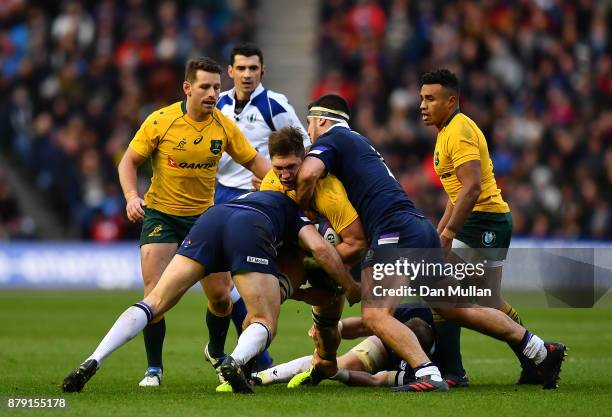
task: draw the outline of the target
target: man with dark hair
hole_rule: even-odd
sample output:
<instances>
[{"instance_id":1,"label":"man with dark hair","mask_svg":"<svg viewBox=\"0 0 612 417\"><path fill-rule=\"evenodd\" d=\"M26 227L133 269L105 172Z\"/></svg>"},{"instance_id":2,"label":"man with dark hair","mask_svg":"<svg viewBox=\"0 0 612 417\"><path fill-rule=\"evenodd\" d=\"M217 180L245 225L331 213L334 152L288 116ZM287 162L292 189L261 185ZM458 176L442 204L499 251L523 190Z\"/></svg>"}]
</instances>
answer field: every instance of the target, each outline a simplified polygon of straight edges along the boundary
<instances>
[{"instance_id":1,"label":"man with dark hair","mask_svg":"<svg viewBox=\"0 0 612 417\"><path fill-rule=\"evenodd\" d=\"M340 97L333 94L316 99L309 107L308 122L308 132L313 144L299 172L297 193L299 205L309 207L317 182L328 173L334 173L343 184L364 225L370 248L375 255L387 249L440 248L440 241L436 230L414 205L386 165L383 159L366 138L350 129L348 123L347 103ZM537 372L541 375L544 389L556 388L561 365L565 354L565 346L559 343L546 343L501 312L490 308L460 308L439 305L434 309L446 319L507 342L537 366ZM362 303L362 316L367 326L415 370L415 381L400 388L411 392L434 391L448 391L448 384L443 380L438 367L431 363L412 332L392 316L398 300L394 298L389 300L391 304L378 307ZM371 259L365 258L363 276L371 277L372 268Z\"/></svg>"},{"instance_id":2,"label":"man with dark hair","mask_svg":"<svg viewBox=\"0 0 612 417\"><path fill-rule=\"evenodd\" d=\"M269 169L269 162L252 147L234 123L215 108L219 94L221 82L221 68L213 59L203 57L186 62L185 79L182 86L186 99L155 111L149 115L135 135L118 166L119 179L127 203L126 210L128 219L133 222L143 222L141 237L141 263L145 297L151 292L183 239L200 214L212 206L216 169L225 151L236 161L262 179ZM152 321L143 331L149 368L139 386L159 386L162 379L162 350L166 327L163 315ZM209 295L209 307L223 314L231 308L229 296L229 278L208 279L202 284ZM139 195L137 188L137 168L150 158L152 162L153 174L151 185L143 200Z\"/></svg>"},{"instance_id":3,"label":"man with dark hair","mask_svg":"<svg viewBox=\"0 0 612 417\"><path fill-rule=\"evenodd\" d=\"M459 91L457 76L444 68L423 74L420 96L422 120L428 126L435 126L438 131L434 153L434 168L448 196L446 208L437 228L443 248L459 248L458 255L474 263L486 259L486 265L484 281L488 287L496 290L495 304L488 306L497 308L522 325L519 313L499 295L502 275L502 267L510 244L512 229L512 218L508 204L503 199L495 179L486 139L478 126L459 109ZM526 361L520 352L514 349L523 369L518 383L542 383L531 361ZM460 335L458 326L449 327L449 342L458 352ZM474 253L468 248L484 249Z\"/></svg>"},{"instance_id":4,"label":"man with dark hair","mask_svg":"<svg viewBox=\"0 0 612 417\"><path fill-rule=\"evenodd\" d=\"M107 357L134 337L151 322L157 320L177 303L187 290L203 277L205 281L217 272L230 271L234 281L243 295L249 311L249 318L233 352L219 365L220 371L235 393L254 393L245 376L247 365L255 356L269 346L276 333L281 304L291 293L286 276L281 274L276 250L282 246L300 247L311 252L332 279L345 290L350 303L359 300L358 286L349 275L337 253L329 243L324 240L294 202L282 193L273 191L262 191L245 195L232 202L214 206L202 214L187 235L154 288L142 301L136 303L124 311L91 355L63 380L63 392L80 392Z\"/></svg>"},{"instance_id":5,"label":"man with dark hair","mask_svg":"<svg viewBox=\"0 0 612 417\"><path fill-rule=\"evenodd\" d=\"M265 89L261 83L265 70L263 54L260 48L252 43L239 43L232 49L227 73L234 83L234 88L222 93L216 107L227 117L234 120L249 142L263 157L269 158L267 144L270 133L287 126L293 126L301 132L304 146L309 145L308 137L293 109L284 95ZM251 190L252 173L234 161L228 156L224 155L219 163L215 196L215 204L227 202ZM220 342L225 322L231 319L229 313L224 316L217 316L207 309L206 318L209 329L209 342L204 351L205 357L214 366L223 360L225 353ZM239 335L242 330L242 323L248 314L237 290L233 287L231 294L233 304L231 318ZM256 367L264 369L272 364L272 359L266 350L257 358Z\"/></svg>"}]
</instances>

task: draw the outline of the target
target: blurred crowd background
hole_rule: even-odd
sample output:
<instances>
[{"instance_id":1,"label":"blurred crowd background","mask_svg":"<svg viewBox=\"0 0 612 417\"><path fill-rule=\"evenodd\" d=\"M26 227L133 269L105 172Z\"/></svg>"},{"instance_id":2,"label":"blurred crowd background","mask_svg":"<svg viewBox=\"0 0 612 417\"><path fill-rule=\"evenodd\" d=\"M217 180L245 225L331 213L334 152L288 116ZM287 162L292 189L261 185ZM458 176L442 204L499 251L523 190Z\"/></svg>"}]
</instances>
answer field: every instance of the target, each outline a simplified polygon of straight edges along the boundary
<instances>
[{"instance_id":1,"label":"blurred crowd background","mask_svg":"<svg viewBox=\"0 0 612 417\"><path fill-rule=\"evenodd\" d=\"M419 113L419 76L432 68L447 67L461 78L461 110L477 122L487 137L498 183L513 212L515 236L574 239L610 239L612 235L612 48L610 38L612 3L592 0L496 0L464 1L406 0L371 1L321 0L316 44L311 48L319 73L314 74L310 99L329 92L340 92L353 105L352 127L372 139L412 199L436 223L447 201L431 163L436 130L422 126ZM44 200L74 237L102 242L136 238L140 227L127 224L115 166L146 114L180 98L184 61L191 56L208 55L227 65L231 47L240 40L253 40L257 31L267 30L256 23L257 0L144 1L140 0L65 1L57 3L4 0L0 4L0 150L8 162ZM0 239L37 238L37 225L21 210L4 172L8 167L0 167Z\"/></svg>"}]
</instances>

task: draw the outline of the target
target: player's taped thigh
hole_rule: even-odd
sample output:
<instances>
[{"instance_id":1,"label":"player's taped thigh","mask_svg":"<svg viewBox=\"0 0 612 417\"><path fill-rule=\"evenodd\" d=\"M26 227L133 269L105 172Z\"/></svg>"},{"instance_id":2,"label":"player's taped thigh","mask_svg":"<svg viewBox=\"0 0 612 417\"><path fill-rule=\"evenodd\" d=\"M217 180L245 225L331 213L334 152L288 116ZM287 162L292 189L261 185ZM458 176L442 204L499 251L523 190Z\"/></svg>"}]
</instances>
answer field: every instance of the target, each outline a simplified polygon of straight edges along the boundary
<instances>
[{"instance_id":1,"label":"player's taped thigh","mask_svg":"<svg viewBox=\"0 0 612 417\"><path fill-rule=\"evenodd\" d=\"M284 273L278 272L276 275L279 281L281 304L292 296L294 291L294 288L288 276Z\"/></svg>"},{"instance_id":2,"label":"player's taped thigh","mask_svg":"<svg viewBox=\"0 0 612 417\"><path fill-rule=\"evenodd\" d=\"M384 369L387 359L387 355L381 342L376 343L373 336L370 336L351 349L351 351L357 357L364 367L365 371L372 374Z\"/></svg>"}]
</instances>

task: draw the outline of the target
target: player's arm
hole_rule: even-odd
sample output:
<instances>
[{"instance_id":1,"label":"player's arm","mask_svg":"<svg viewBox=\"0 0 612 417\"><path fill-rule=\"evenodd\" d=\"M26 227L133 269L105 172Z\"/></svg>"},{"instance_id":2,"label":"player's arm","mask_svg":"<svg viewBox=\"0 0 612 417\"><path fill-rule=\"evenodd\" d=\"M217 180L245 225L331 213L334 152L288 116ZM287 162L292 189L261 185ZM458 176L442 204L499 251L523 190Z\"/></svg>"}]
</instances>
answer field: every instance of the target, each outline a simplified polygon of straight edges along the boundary
<instances>
[{"instance_id":1,"label":"player's arm","mask_svg":"<svg viewBox=\"0 0 612 417\"><path fill-rule=\"evenodd\" d=\"M138 195L137 188L137 168L144 163L147 158L141 155L130 147L128 147L121 160L118 166L118 170L119 178L123 193L126 200L126 211L128 219L132 222L142 221L144 217L144 208L146 205L145 201Z\"/></svg>"},{"instance_id":2,"label":"player's arm","mask_svg":"<svg viewBox=\"0 0 612 417\"><path fill-rule=\"evenodd\" d=\"M257 153L254 158L242 164L244 167L252 172L256 178L251 181L255 189L259 189L261 183L261 179L263 179L271 168L270 161L265 158L259 153Z\"/></svg>"},{"instance_id":3,"label":"player's arm","mask_svg":"<svg viewBox=\"0 0 612 417\"><path fill-rule=\"evenodd\" d=\"M339 327L342 339L355 339L360 337L364 337L372 335L371 330L365 326L361 317L348 317L340 321Z\"/></svg>"},{"instance_id":4,"label":"player's arm","mask_svg":"<svg viewBox=\"0 0 612 417\"><path fill-rule=\"evenodd\" d=\"M446 205L444 213L440 220L438 224L437 229L438 234L441 234L444 229L449 221L453 211L453 206L449 198Z\"/></svg>"},{"instance_id":5,"label":"player's arm","mask_svg":"<svg viewBox=\"0 0 612 417\"><path fill-rule=\"evenodd\" d=\"M307 210L310 208L317 182L321 177L325 175L326 168L324 163L319 158L313 157L306 157L298 172L296 192L298 205Z\"/></svg>"},{"instance_id":6,"label":"player's arm","mask_svg":"<svg viewBox=\"0 0 612 417\"><path fill-rule=\"evenodd\" d=\"M342 230L339 234L342 240L335 248L346 265L353 265L360 260L362 252L367 246L367 240L364 233L362 225L358 217L348 226Z\"/></svg>"},{"instance_id":7,"label":"player's arm","mask_svg":"<svg viewBox=\"0 0 612 417\"><path fill-rule=\"evenodd\" d=\"M458 179L462 184L461 189L458 195L449 220L441 234L441 243L442 247L449 247L455 234L462 226L471 213L476 203L481 192L481 177L480 160L472 160L464 163L456 168L456 174Z\"/></svg>"},{"instance_id":8,"label":"player's arm","mask_svg":"<svg viewBox=\"0 0 612 417\"><path fill-rule=\"evenodd\" d=\"M310 251L319 264L329 275L334 281L344 289L346 298L351 305L359 301L361 296L360 289L360 285L354 281L344 266L342 260L332 245L324 239L317 231L313 225L306 225L300 229L298 236L301 246L306 250Z\"/></svg>"}]
</instances>

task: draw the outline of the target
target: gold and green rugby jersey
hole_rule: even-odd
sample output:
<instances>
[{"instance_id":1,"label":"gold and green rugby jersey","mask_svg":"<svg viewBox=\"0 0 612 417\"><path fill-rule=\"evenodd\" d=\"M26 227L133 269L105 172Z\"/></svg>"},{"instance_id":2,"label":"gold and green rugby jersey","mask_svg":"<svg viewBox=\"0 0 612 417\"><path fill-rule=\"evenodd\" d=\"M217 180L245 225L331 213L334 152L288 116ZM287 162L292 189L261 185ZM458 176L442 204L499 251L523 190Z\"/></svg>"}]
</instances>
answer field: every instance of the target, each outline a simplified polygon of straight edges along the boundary
<instances>
[{"instance_id":1,"label":"gold and green rugby jersey","mask_svg":"<svg viewBox=\"0 0 612 417\"><path fill-rule=\"evenodd\" d=\"M341 182L334 176L330 174L317 182L314 194L314 207L318 214L328 220L338 234L351 224L359 216L349 200L345 189ZM289 197L293 200L297 201L295 190L286 191L274 171L270 170L264 178L261 185L260 190L268 190L284 192Z\"/></svg>"},{"instance_id":2,"label":"gold and green rugby jersey","mask_svg":"<svg viewBox=\"0 0 612 417\"><path fill-rule=\"evenodd\" d=\"M218 164L223 152L227 152L237 163L242 164L252 160L256 155L256 151L249 143L233 121L226 117L216 108L208 119L202 122L195 121L188 116L184 100L155 111L149 115L133 138L129 146L136 152L144 157L151 157L153 170L151 185L145 196L147 206L164 213L181 216L188 216L200 214L212 205Z\"/></svg>"},{"instance_id":3,"label":"gold and green rugby jersey","mask_svg":"<svg viewBox=\"0 0 612 417\"><path fill-rule=\"evenodd\" d=\"M456 168L469 161L479 160L481 167L481 192L473 211L500 213L509 213L509 207L502 197L494 176L493 167L489 154L486 140L482 132L474 122L464 114L456 112L438 134L434 154L434 167L440 181L454 206L462 185L456 174Z\"/></svg>"}]
</instances>

